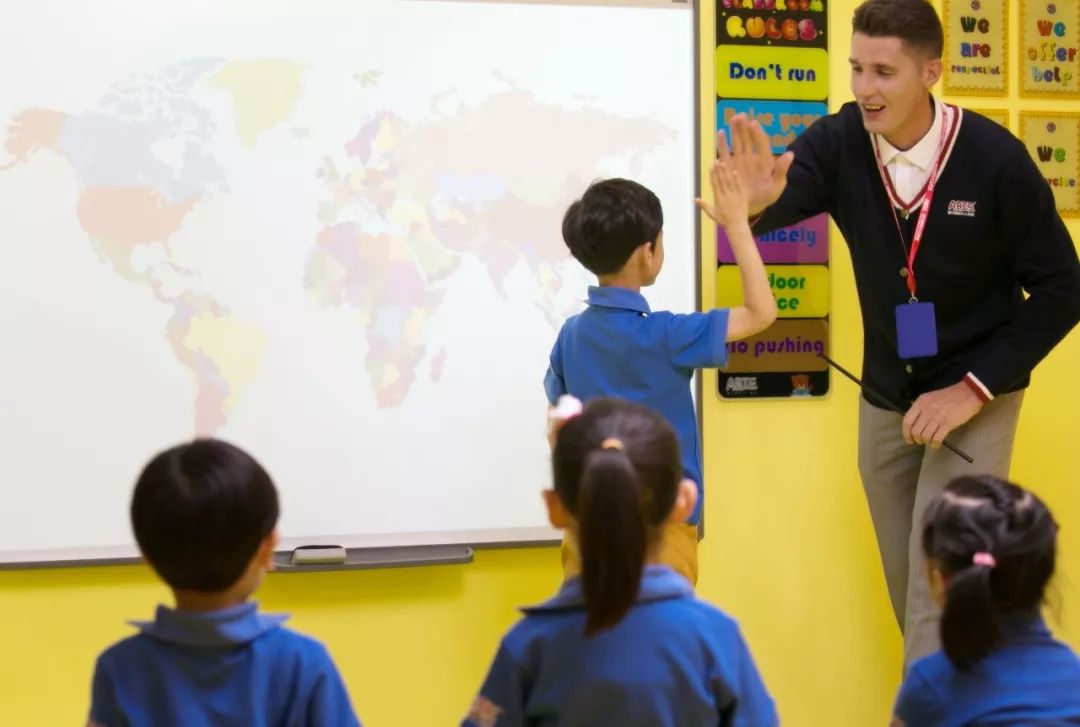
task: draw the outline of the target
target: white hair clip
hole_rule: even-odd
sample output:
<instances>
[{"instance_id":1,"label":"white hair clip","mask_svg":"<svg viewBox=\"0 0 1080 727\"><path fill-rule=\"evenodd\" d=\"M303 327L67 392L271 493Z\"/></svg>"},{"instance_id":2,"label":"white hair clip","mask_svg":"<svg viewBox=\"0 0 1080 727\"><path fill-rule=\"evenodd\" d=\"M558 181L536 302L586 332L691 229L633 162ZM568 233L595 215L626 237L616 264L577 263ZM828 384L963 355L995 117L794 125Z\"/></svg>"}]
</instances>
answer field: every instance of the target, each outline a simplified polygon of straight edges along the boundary
<instances>
[{"instance_id":1,"label":"white hair clip","mask_svg":"<svg viewBox=\"0 0 1080 727\"><path fill-rule=\"evenodd\" d=\"M581 414L584 408L582 402L577 398L570 395L561 395L557 401L556 406L551 408L548 415L549 419L555 422L563 423Z\"/></svg>"}]
</instances>

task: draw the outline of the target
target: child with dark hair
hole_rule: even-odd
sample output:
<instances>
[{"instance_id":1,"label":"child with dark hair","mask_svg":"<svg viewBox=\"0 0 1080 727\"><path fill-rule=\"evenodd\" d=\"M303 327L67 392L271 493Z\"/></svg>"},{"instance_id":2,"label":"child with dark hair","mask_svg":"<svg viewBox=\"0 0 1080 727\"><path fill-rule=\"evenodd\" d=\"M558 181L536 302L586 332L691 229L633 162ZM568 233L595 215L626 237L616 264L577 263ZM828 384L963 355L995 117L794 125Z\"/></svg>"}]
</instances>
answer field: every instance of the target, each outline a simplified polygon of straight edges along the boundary
<instances>
[{"instance_id":1,"label":"child with dark hair","mask_svg":"<svg viewBox=\"0 0 1080 727\"><path fill-rule=\"evenodd\" d=\"M319 642L282 627L285 617L260 614L250 598L271 566L279 511L277 492L267 472L246 452L222 441L206 439L174 447L151 459L138 479L130 506L135 539L146 561L173 591L176 608L158 607L154 621L135 623L140 632L113 645L99 657L94 674L89 724L93 727L153 725L358 725L343 683L326 649Z\"/></svg>"},{"instance_id":2,"label":"child with dark hair","mask_svg":"<svg viewBox=\"0 0 1080 727\"><path fill-rule=\"evenodd\" d=\"M551 525L567 530L580 549L581 575L567 580L555 598L525 611L525 617L504 637L488 676L464 723L465 727L518 727L537 724L557 724L563 727L617 727L775 726L776 713L736 623L721 611L696 599L689 583L669 567L658 563L661 533L666 524L682 522L695 507L697 488L684 474L675 432L657 412L624 401L600 398L590 403L580 415L570 417L554 434L553 466L554 490L544 493Z\"/></svg>"},{"instance_id":3,"label":"child with dark hair","mask_svg":"<svg viewBox=\"0 0 1080 727\"><path fill-rule=\"evenodd\" d=\"M955 479L926 509L922 540L931 592L942 611L940 632L943 649L914 663L903 685L896 704L894 725L925 727L972 725L1080 724L1080 660L1068 647L1053 638L1039 614L1046 587L1054 571L1058 526L1042 501L1033 494L993 476L967 476Z\"/></svg>"},{"instance_id":4,"label":"child with dark hair","mask_svg":"<svg viewBox=\"0 0 1080 727\"><path fill-rule=\"evenodd\" d=\"M640 290L655 283L664 261L663 212L656 195L638 183L621 178L595 182L567 209L561 231L571 254L598 278L598 285L589 288L587 310L566 320L551 352L544 385L551 406L565 393L586 401L603 396L619 397L650 407L665 417L677 434L682 454L682 472L702 489L703 481L700 435L690 385L695 369L722 366L727 362L727 342L748 337L770 326L778 311L747 219L749 199L741 178L732 167L718 162L711 168L712 199L695 201L710 218L725 227L740 269L745 305L683 314L652 310ZM694 583L697 579L697 548L701 501L684 522L673 523L663 532L660 559ZM563 565L568 578L580 572L580 557L570 540L564 540Z\"/></svg>"}]
</instances>

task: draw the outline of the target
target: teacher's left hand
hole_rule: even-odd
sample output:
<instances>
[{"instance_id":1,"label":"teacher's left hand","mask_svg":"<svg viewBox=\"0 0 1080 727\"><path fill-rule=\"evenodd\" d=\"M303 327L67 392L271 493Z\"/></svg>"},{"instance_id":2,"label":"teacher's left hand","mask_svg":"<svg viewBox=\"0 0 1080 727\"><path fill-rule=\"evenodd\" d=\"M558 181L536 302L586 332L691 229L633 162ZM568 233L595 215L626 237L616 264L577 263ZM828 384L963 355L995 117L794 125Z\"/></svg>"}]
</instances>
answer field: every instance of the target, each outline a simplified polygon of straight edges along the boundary
<instances>
[{"instance_id":1,"label":"teacher's left hand","mask_svg":"<svg viewBox=\"0 0 1080 727\"><path fill-rule=\"evenodd\" d=\"M955 429L969 421L981 410L983 403L964 381L951 386L922 394L914 403L903 419L902 428L904 440L910 444L928 444L934 449L938 449L946 437Z\"/></svg>"}]
</instances>

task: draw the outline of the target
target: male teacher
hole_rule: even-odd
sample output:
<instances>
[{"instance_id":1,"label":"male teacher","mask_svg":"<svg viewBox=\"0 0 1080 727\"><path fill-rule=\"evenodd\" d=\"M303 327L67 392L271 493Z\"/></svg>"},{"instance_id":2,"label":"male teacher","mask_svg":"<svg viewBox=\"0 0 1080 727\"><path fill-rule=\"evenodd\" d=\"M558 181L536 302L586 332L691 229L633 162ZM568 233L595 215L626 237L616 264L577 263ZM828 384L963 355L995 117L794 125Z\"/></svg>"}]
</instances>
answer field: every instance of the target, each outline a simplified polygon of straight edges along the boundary
<instances>
[{"instance_id":1,"label":"male teacher","mask_svg":"<svg viewBox=\"0 0 1080 727\"><path fill-rule=\"evenodd\" d=\"M1023 145L1003 127L973 112L941 103L929 93L942 74L943 30L935 9L925 0L867 0L855 10L850 60L853 101L815 123L775 160L765 131L742 115L731 121L732 158L751 184L758 234L828 211L849 246L864 326L863 381L907 411L902 417L865 394L860 402L858 462L895 615L904 635L904 665L939 648L939 614L930 597L923 566L919 521L926 505L951 478L967 472L1007 476L1023 394L1032 370L1080 319L1080 264L1071 238L1056 210L1053 194ZM975 460L971 465L940 444L946 436ZM730 154L721 139L720 157Z\"/></svg>"}]
</instances>

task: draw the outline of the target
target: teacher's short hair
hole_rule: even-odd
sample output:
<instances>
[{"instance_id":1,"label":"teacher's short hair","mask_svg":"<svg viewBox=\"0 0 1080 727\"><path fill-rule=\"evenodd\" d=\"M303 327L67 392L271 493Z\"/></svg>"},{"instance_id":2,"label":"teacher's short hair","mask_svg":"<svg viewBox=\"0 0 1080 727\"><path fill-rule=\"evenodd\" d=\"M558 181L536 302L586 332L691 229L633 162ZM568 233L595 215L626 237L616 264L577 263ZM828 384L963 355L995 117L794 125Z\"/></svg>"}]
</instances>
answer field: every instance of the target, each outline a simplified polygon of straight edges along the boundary
<instances>
[{"instance_id":1,"label":"teacher's short hair","mask_svg":"<svg viewBox=\"0 0 1080 727\"><path fill-rule=\"evenodd\" d=\"M853 31L872 37L897 37L910 47L934 59L941 58L943 53L944 37L941 21L933 5L927 0L867 0L855 9L853 20Z\"/></svg>"}]
</instances>

